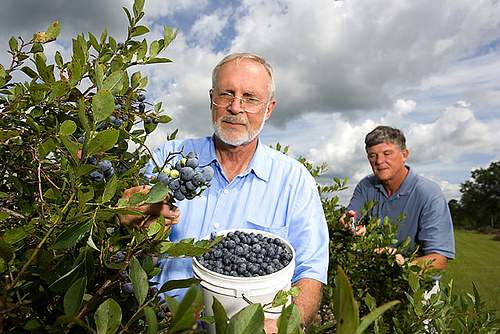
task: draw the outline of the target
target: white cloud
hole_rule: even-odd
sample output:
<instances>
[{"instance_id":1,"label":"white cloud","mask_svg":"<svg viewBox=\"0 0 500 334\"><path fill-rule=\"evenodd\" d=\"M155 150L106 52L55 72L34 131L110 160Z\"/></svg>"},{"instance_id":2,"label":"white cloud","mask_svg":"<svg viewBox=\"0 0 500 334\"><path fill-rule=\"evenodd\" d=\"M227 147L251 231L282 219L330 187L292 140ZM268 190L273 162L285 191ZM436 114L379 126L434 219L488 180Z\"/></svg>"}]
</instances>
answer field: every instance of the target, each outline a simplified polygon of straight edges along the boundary
<instances>
[{"instance_id":1,"label":"white cloud","mask_svg":"<svg viewBox=\"0 0 500 334\"><path fill-rule=\"evenodd\" d=\"M232 51L252 51L261 54L273 65L276 75L278 104L263 133L263 139L269 144L290 144L293 155L304 155L316 163L327 161L330 165L329 176L347 177L354 183L371 171L364 154L363 140L367 132L379 123L395 125L406 133L411 154L409 162L431 179L439 180L449 194L467 178L472 167L500 158L498 143L500 92L498 33L500 26L500 2L493 0L444 0L440 1L360 0L337 1L321 0L228 1L192 0L146 0L144 22L152 31L146 39L161 38L164 25L180 28L178 37L162 56L172 59L174 63L137 69L149 78L147 97L152 102L162 101L165 112L175 120L161 127L149 141L153 148L165 140L165 135L179 128L181 137L195 137L212 134L208 104L208 90L211 84L211 70L222 57ZM10 35L22 35L28 38L57 19L61 19L62 31L59 41L46 46L49 54L62 47L66 60L71 47L71 38L82 32L90 31L99 36L106 25L110 35L123 38L127 22L121 6L130 7L132 0L95 0L66 3L62 0L39 0L35 11L31 0L19 0L5 3L0 14L0 41L5 50ZM7 57L3 53L0 62L5 65Z\"/></svg>"}]
</instances>

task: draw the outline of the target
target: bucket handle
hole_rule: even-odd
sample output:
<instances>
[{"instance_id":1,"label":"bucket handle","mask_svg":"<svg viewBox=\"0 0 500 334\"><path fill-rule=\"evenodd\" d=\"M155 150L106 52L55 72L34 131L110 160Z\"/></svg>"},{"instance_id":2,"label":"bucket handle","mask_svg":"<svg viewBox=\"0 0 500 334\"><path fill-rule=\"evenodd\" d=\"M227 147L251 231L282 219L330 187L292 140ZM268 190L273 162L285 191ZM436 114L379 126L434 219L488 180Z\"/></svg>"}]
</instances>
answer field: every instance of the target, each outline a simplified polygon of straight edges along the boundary
<instances>
[{"instance_id":1,"label":"bucket handle","mask_svg":"<svg viewBox=\"0 0 500 334\"><path fill-rule=\"evenodd\" d=\"M254 304L251 300L246 297L244 293L241 294L242 299L248 303L249 305ZM268 313L273 314L281 314L281 311L276 311L267 310L264 312Z\"/></svg>"}]
</instances>

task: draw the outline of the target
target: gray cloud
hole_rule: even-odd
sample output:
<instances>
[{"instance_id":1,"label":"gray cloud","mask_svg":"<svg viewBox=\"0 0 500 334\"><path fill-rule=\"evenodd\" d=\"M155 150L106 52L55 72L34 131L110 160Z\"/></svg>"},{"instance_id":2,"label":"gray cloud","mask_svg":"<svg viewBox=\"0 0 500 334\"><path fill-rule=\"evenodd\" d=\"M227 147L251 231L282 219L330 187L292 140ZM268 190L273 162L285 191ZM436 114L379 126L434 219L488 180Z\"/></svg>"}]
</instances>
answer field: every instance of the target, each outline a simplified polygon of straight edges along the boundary
<instances>
[{"instance_id":1,"label":"gray cloud","mask_svg":"<svg viewBox=\"0 0 500 334\"><path fill-rule=\"evenodd\" d=\"M179 36L163 55L173 60L172 64L138 68L149 77L148 99L153 102L162 101L165 112L175 120L161 127L149 141L150 146L155 147L165 140L165 136L179 127L181 138L212 134L208 104L211 69L227 53L237 51L252 51L263 55L273 66L276 74L278 104L261 136L266 144L290 144L293 155L306 155L316 163L329 162L328 177L349 177L351 186L371 170L364 155L363 136L379 123L396 125L406 132L411 150L409 162L420 172L442 185L448 197L458 196L458 183L468 178L470 169L499 158L498 135L500 80L497 73L500 60L498 48L498 33L500 25L500 7L498 1L486 0L401 1L397 0L289 1L223 1L147 0L145 22L152 30L148 39L161 37L164 25L180 27ZM5 48L9 37L16 34L31 37L32 33L44 29L55 20L61 20L62 32L58 42L47 46L50 52L58 48L68 49L75 34L90 31L99 36L106 24L111 35L123 38L127 22L121 6L130 7L132 0L79 1L47 0L4 2L0 15L0 42ZM0 61L4 65L6 56L1 54Z\"/></svg>"}]
</instances>

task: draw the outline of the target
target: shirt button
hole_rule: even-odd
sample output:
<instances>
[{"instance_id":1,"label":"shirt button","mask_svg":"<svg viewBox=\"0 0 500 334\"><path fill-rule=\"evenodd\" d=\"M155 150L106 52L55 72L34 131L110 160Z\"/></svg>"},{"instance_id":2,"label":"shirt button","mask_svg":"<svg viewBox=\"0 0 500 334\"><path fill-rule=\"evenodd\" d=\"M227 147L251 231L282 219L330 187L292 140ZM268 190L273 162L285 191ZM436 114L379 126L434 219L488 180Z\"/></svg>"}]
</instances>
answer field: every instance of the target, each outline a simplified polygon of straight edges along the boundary
<instances>
[{"instance_id":1,"label":"shirt button","mask_svg":"<svg viewBox=\"0 0 500 334\"><path fill-rule=\"evenodd\" d=\"M229 189L224 189L224 194L226 194L227 195L229 191L227 190Z\"/></svg>"},{"instance_id":2,"label":"shirt button","mask_svg":"<svg viewBox=\"0 0 500 334\"><path fill-rule=\"evenodd\" d=\"M214 227L215 229L219 228L219 223L214 223Z\"/></svg>"}]
</instances>

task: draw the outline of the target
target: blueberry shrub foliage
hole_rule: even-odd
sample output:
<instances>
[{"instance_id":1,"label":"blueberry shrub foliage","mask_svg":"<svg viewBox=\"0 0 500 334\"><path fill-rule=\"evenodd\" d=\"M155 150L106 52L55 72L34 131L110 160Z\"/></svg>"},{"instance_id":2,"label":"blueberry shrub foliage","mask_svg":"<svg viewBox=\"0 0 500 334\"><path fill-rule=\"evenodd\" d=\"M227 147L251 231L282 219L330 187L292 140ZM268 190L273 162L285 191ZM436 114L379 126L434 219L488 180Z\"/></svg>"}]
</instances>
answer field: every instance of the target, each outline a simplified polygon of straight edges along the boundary
<instances>
[{"instance_id":1,"label":"blueberry shrub foliage","mask_svg":"<svg viewBox=\"0 0 500 334\"><path fill-rule=\"evenodd\" d=\"M365 203L363 210L357 214L366 229L364 234L356 236L337 222L346 208L338 204L339 197L333 193L345 190L347 179L341 180L334 177L332 186L318 186L328 224L330 239L330 254L328 284L324 286L323 297L319 313L320 319L310 331L320 333L360 333L364 330L370 333L446 333L497 333L500 329L499 321L495 317L495 312L484 308L481 296L473 283L471 293L453 291L453 280L448 284L440 283L440 292L426 297L426 293L432 286L434 277L439 273L427 263L421 263L425 268L411 263L419 257L419 249L412 246L408 240L403 241L395 251L408 257L403 265L397 263L395 254L383 253L378 255L374 250L389 247L396 242L398 225L406 216L399 217L397 221L391 222L387 217L380 219L369 215L370 210L377 202ZM304 158L298 158L309 170L314 177L319 178L327 169L327 165L315 166L311 164ZM352 297L354 301L346 303Z\"/></svg>"},{"instance_id":2,"label":"blueberry shrub foliage","mask_svg":"<svg viewBox=\"0 0 500 334\"><path fill-rule=\"evenodd\" d=\"M174 193L165 183L176 176L175 168L169 171L159 170L171 162L158 162L158 177L148 181L154 185L148 194L136 194L128 200L120 199L124 189L144 183L143 168L150 158L150 152L144 142L160 123L166 124L172 119L163 114L162 105L148 100L146 91L147 79L136 69L149 64L170 63L169 59L160 57L178 33L165 26L163 38L148 42L143 36L149 32L148 27L138 24L144 15L144 0L136 0L131 10L123 8L129 23L126 40L118 42L104 30L99 39L90 33L73 38L71 58L65 60L58 50L52 62L44 53L44 45L56 39L60 31L59 21L54 23L28 41L13 37L9 40L8 51L12 59L11 63L0 65L0 270L0 332L24 333L29 332L93 332L102 333L156 331L159 324L176 333L195 325L202 308L202 297L198 288L192 287L180 305L171 299L161 300L157 294L179 287L191 287L195 280L172 282L163 286L151 286L147 279L160 272L154 265L154 254L171 257L199 256L210 248L190 240L177 244L166 241L169 231L162 216L146 230L129 228L120 225L117 214L140 214L132 208L145 203L155 203ZM207 186L205 177L188 195L197 195ZM190 152L172 152L172 159L185 160ZM193 169L193 175L201 172Z\"/></svg>"}]
</instances>

